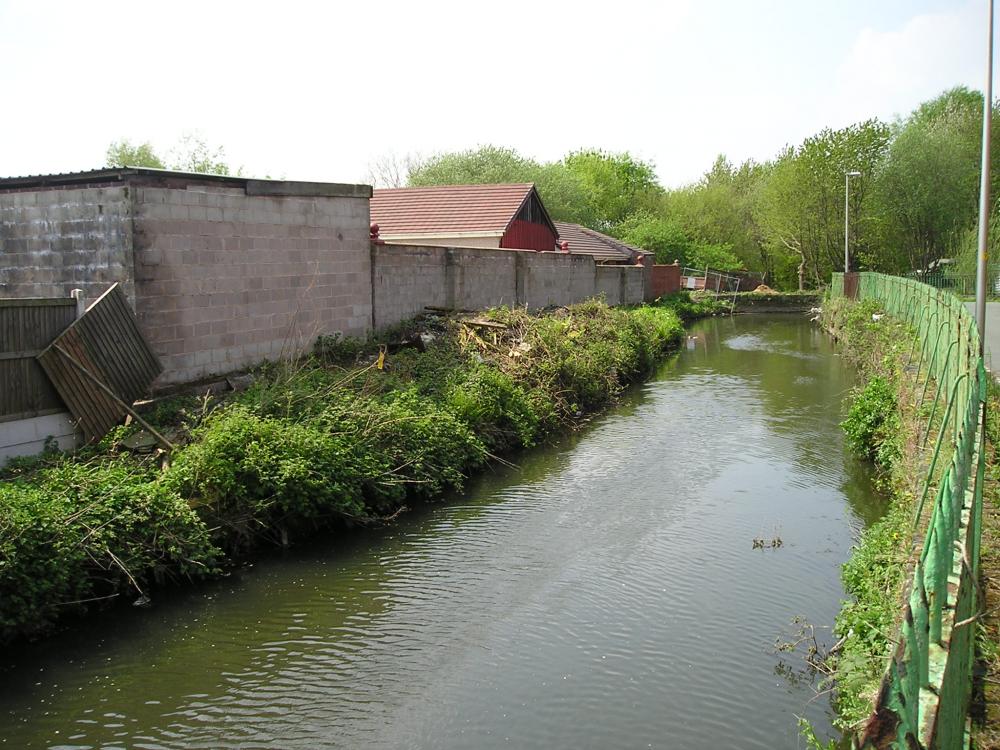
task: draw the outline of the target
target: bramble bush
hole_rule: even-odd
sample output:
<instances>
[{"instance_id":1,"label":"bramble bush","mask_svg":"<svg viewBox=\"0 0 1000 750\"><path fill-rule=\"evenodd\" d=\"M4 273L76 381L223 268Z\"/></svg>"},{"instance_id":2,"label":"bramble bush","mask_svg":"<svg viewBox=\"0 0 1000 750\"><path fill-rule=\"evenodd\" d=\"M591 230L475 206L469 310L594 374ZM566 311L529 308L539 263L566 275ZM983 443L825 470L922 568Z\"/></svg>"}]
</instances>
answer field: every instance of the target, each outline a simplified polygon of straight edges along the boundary
<instances>
[{"instance_id":1,"label":"bramble bush","mask_svg":"<svg viewBox=\"0 0 1000 750\"><path fill-rule=\"evenodd\" d=\"M149 468L114 456L83 462L66 459L33 474L0 483L0 640L45 629L60 615L94 600L145 590L148 585L172 578L198 578L215 572L221 554L211 541L206 527L180 496L158 481Z\"/></svg>"}]
</instances>

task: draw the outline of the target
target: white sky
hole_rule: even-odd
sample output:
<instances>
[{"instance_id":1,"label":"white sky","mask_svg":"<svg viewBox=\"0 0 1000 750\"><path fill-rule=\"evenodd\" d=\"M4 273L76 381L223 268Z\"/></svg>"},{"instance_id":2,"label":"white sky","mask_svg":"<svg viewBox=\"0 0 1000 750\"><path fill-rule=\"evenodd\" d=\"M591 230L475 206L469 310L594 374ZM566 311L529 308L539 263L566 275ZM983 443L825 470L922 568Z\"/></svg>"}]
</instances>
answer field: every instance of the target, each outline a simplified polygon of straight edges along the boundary
<instances>
[{"instance_id":1,"label":"white sky","mask_svg":"<svg viewBox=\"0 0 1000 750\"><path fill-rule=\"evenodd\" d=\"M508 146L545 161L582 146L625 151L655 162L661 181L669 187L697 179L721 152L737 163L748 157L762 160L826 126L838 127L873 116L890 119L955 84L983 87L986 0L689 0L589 2L423 2L209 2L47 2L43 0L0 0L0 176L83 170L102 166L107 145L118 137L150 142L164 154L188 131L225 148L229 163L253 175L363 183L369 162L389 152L429 154L490 143Z\"/></svg>"}]
</instances>

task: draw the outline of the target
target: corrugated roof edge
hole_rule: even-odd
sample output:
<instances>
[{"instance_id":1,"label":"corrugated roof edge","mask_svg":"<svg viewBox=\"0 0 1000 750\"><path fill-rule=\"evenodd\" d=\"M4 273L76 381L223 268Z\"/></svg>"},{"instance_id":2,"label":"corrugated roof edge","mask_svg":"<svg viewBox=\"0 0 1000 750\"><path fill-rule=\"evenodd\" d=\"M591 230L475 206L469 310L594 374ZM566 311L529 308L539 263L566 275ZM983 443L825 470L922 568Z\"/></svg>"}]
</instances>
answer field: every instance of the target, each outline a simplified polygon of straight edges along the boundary
<instances>
[{"instance_id":1,"label":"corrugated roof edge","mask_svg":"<svg viewBox=\"0 0 1000 750\"><path fill-rule=\"evenodd\" d=\"M101 169L70 173L0 178L0 190L67 186L90 183L159 181L164 182L181 180L189 182L211 184L224 184L243 187L248 195L272 196L329 197L344 197L371 198L372 186L359 184L275 180L166 170L150 168L123 167Z\"/></svg>"}]
</instances>

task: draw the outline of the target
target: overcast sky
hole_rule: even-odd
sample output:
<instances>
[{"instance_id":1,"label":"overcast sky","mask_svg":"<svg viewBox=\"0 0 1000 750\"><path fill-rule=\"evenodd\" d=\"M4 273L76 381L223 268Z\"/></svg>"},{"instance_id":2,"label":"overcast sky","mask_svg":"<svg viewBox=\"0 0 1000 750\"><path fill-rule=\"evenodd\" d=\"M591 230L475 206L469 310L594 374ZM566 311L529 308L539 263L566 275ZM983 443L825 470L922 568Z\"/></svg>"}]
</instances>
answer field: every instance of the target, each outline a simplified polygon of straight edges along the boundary
<instances>
[{"instance_id":1,"label":"overcast sky","mask_svg":"<svg viewBox=\"0 0 1000 750\"><path fill-rule=\"evenodd\" d=\"M371 161L389 152L429 154L490 143L509 146L538 159L551 160L581 146L626 151L654 162L662 182L669 187L698 179L720 152L734 161L761 160L827 126L839 127L871 117L893 118L954 84L983 88L986 0L772 0L545 2L293 2L60 2L0 0L0 176L73 171L102 166L108 143L122 137L150 143L167 153L182 134L192 132L226 149L229 162L252 175L363 183Z\"/></svg>"}]
</instances>

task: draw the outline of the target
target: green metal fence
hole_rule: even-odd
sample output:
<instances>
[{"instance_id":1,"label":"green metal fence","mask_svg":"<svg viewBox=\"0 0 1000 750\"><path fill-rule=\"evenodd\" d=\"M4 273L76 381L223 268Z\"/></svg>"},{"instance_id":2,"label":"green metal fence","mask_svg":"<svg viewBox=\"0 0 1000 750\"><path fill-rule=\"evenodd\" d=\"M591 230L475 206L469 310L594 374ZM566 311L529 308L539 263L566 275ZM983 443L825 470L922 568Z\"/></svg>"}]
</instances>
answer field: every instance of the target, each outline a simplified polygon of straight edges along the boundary
<instances>
[{"instance_id":1,"label":"green metal fence","mask_svg":"<svg viewBox=\"0 0 1000 750\"><path fill-rule=\"evenodd\" d=\"M916 332L908 369L916 384L927 418L923 439L931 456L917 504L915 523L920 538L897 645L885 673L875 711L856 740L857 748L962 748L965 744L979 598L977 590L985 455L981 448L983 412L987 383L975 322L958 297L914 280L873 273L859 273L857 299L878 301L887 314L910 324ZM843 292L843 274L833 274L832 293ZM935 426L936 441L929 445L927 438Z\"/></svg>"},{"instance_id":2,"label":"green metal fence","mask_svg":"<svg viewBox=\"0 0 1000 750\"><path fill-rule=\"evenodd\" d=\"M921 281L933 287L949 291L957 295L967 297L973 297L976 292L976 273L962 273L951 267L946 266L926 273L916 272L907 275L908 277ZM988 266L986 292L988 296L994 298L1000 295L1000 266L996 265Z\"/></svg>"}]
</instances>

